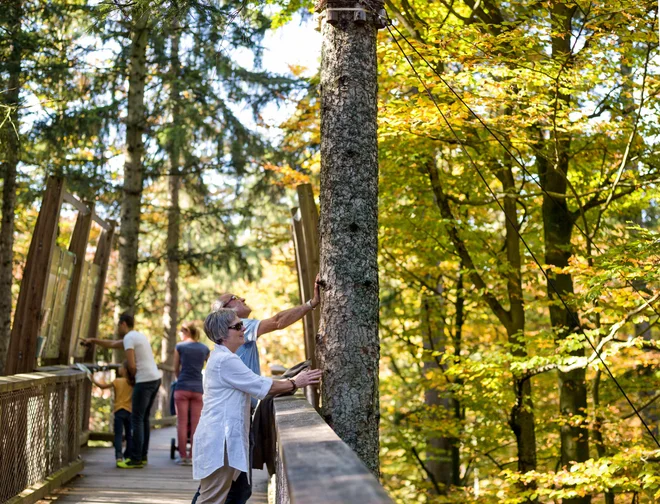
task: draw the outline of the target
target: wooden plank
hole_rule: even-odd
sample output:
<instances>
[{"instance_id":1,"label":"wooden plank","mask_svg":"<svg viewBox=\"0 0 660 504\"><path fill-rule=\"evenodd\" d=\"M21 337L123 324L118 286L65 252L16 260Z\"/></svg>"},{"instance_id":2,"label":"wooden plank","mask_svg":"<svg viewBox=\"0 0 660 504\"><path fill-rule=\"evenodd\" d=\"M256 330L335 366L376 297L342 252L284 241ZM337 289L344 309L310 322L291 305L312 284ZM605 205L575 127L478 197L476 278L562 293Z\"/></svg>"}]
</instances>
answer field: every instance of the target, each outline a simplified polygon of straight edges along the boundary
<instances>
[{"instance_id":1,"label":"wooden plank","mask_svg":"<svg viewBox=\"0 0 660 504\"><path fill-rule=\"evenodd\" d=\"M346 504L350 503L371 504L394 504L377 479L357 456L335 433L323 420L311 405L300 395L275 398L275 417L279 455L286 478L289 497L292 504Z\"/></svg>"},{"instance_id":2,"label":"wooden plank","mask_svg":"<svg viewBox=\"0 0 660 504\"><path fill-rule=\"evenodd\" d=\"M33 504L66 483L72 479L84 469L84 464L83 460L77 460L55 473L44 481L30 487L22 492L18 495L8 500L5 504Z\"/></svg>"},{"instance_id":3,"label":"wooden plank","mask_svg":"<svg viewBox=\"0 0 660 504\"><path fill-rule=\"evenodd\" d=\"M91 310L90 323L87 338L98 338L98 328L103 305L103 300L105 289L105 285L110 257L112 250L114 239L116 223L110 221L110 230L104 230L101 234L94 259L94 264L100 266L101 271L94 295L94 299ZM95 350L93 346L89 346L84 357L84 362L93 362L95 359Z\"/></svg>"},{"instance_id":4,"label":"wooden plank","mask_svg":"<svg viewBox=\"0 0 660 504\"><path fill-rule=\"evenodd\" d=\"M307 279L308 275L307 256L307 251L305 246L300 212L298 208L291 209L292 219L292 230L297 268L300 299L301 303L303 303L310 299L311 295ZM303 323L305 338L305 349L306 359L312 359L314 344L310 341L313 335L313 320L310 312L303 317Z\"/></svg>"},{"instance_id":5,"label":"wooden plank","mask_svg":"<svg viewBox=\"0 0 660 504\"><path fill-rule=\"evenodd\" d=\"M319 273L320 263L320 258L318 228L318 213L311 184L302 184L296 187L300 208L300 212L307 267L306 275L300 280L306 282L306 288L309 293L307 299L313 298L316 277ZM316 340L320 324L320 309L316 309L305 315L308 319L309 333L306 337L310 348L308 359L310 360L313 368L318 368L318 360L316 354ZM318 408L319 404L319 392L316 386L306 388L306 394L311 404Z\"/></svg>"},{"instance_id":6,"label":"wooden plank","mask_svg":"<svg viewBox=\"0 0 660 504\"><path fill-rule=\"evenodd\" d=\"M42 307L47 285L47 280L50 269L50 264L57 234L59 215L62 203L64 188L64 183L61 178L49 177L44 197L35 227L29 249L16 308L9 346L5 374L11 374L28 372L35 368L37 339L43 315Z\"/></svg>"},{"instance_id":7,"label":"wooden plank","mask_svg":"<svg viewBox=\"0 0 660 504\"><path fill-rule=\"evenodd\" d=\"M291 209L292 219L292 230L298 279L299 292L301 303L309 300L312 296L312 292L308 280L309 275L307 257L307 249L304 243L304 238L300 212L298 208ZM303 323L305 350L306 359L315 362L315 336L316 332L314 326L313 311L309 311L303 318ZM318 389L315 387L307 387L306 390L307 397L310 403L317 407L319 403Z\"/></svg>"},{"instance_id":8,"label":"wooden plank","mask_svg":"<svg viewBox=\"0 0 660 504\"><path fill-rule=\"evenodd\" d=\"M82 201L77 198L72 194L65 190L63 194L63 201L68 203L75 207L81 215L86 215L90 214L91 209Z\"/></svg>"},{"instance_id":9,"label":"wooden plank","mask_svg":"<svg viewBox=\"0 0 660 504\"><path fill-rule=\"evenodd\" d=\"M150 436L149 463L144 469L134 470L117 469L114 464L114 451L112 447L102 448L94 447L81 450L81 455L85 462L85 467L81 477L76 479L50 496L43 504L182 504L189 504L200 482L192 480L192 468L188 466L180 466L170 459L170 447L171 439L176 437L176 428L170 427L152 431ZM253 470L252 494L248 504L267 504L267 490L268 476L265 471Z\"/></svg>"},{"instance_id":10,"label":"wooden plank","mask_svg":"<svg viewBox=\"0 0 660 504\"><path fill-rule=\"evenodd\" d=\"M115 230L115 223L110 220L110 228L102 230L97 246L93 263L101 268L100 274L92 302L89 326L87 338L94 338L98 337L98 328L103 306L103 300L105 289L105 285L110 257L113 245ZM85 431L89 428L92 387L90 383L84 389L82 426ZM84 352L83 362L95 362L95 345L89 345Z\"/></svg>"},{"instance_id":11,"label":"wooden plank","mask_svg":"<svg viewBox=\"0 0 660 504\"><path fill-rule=\"evenodd\" d=\"M87 214L80 212L76 222L69 247L69 251L75 254L76 260L73 272L66 309L60 345L60 350L58 360L58 364L69 364L73 351L72 344L76 342L73 332L78 304L78 297L80 296L83 277L83 269L85 258L94 212L94 204L92 203L88 209Z\"/></svg>"},{"instance_id":12,"label":"wooden plank","mask_svg":"<svg viewBox=\"0 0 660 504\"><path fill-rule=\"evenodd\" d=\"M20 390L33 387L56 383L70 382L79 380L83 381L86 377L85 373L77 369L61 369L63 370L44 372L37 372L12 375L4 377L0 377L0 392L8 392Z\"/></svg>"}]
</instances>

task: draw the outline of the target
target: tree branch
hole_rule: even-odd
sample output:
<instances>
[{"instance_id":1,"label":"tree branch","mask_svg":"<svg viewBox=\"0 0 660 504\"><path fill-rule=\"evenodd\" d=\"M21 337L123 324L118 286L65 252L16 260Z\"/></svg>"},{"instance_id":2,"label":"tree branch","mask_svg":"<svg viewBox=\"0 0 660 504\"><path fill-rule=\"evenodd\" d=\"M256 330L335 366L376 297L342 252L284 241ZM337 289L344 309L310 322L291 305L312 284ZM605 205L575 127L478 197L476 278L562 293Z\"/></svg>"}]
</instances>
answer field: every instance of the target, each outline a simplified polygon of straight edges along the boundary
<instances>
[{"instance_id":1,"label":"tree branch","mask_svg":"<svg viewBox=\"0 0 660 504\"><path fill-rule=\"evenodd\" d=\"M459 256L466 267L471 281L482 292L481 296L488 305L500 322L506 327L511 326L511 318L510 314L502 305L493 294L489 292L486 283L476 269L471 256L464 242L459 235L456 225L456 220L450 207L449 202L443 190L439 177L438 169L434 161L428 161L427 168L436 204L445 222L448 234Z\"/></svg>"}]
</instances>

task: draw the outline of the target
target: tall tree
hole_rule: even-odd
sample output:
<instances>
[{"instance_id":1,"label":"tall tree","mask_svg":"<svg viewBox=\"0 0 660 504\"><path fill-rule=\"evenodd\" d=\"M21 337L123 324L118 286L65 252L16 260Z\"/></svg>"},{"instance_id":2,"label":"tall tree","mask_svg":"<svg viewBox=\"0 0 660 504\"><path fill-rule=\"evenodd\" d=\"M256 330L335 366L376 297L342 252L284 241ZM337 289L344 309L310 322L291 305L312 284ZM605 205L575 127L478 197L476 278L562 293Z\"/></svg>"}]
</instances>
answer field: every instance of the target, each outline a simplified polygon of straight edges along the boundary
<instances>
[{"instance_id":1,"label":"tall tree","mask_svg":"<svg viewBox=\"0 0 660 504\"><path fill-rule=\"evenodd\" d=\"M168 395L173 377L171 369L173 365L174 348L176 344L178 322L179 272L179 262L180 222L181 218L179 196L181 185L181 146L186 136L181 126L180 79L181 66L179 54L179 49L181 33L178 23L173 23L170 36L170 68L168 79L170 88L169 95L169 101L171 109L171 118L170 127L167 138L167 152L169 164L169 172L167 178L169 201L167 216L166 260L165 275L165 302L163 314L164 336L161 352L161 360L165 367L162 386L166 394L161 394L161 401L167 402ZM167 411L166 404L161 404L161 411Z\"/></svg>"},{"instance_id":2,"label":"tall tree","mask_svg":"<svg viewBox=\"0 0 660 504\"><path fill-rule=\"evenodd\" d=\"M0 16L0 26L4 33L5 43L1 49L2 54L0 72L2 79L0 87L0 156L3 183L1 224L0 229L0 375L3 374L11 332L13 261L14 230L17 180L17 167L20 160L21 144L19 134L19 105L21 87L22 61L24 51L22 37L23 9L22 0L12 0L3 6Z\"/></svg>"},{"instance_id":3,"label":"tall tree","mask_svg":"<svg viewBox=\"0 0 660 504\"><path fill-rule=\"evenodd\" d=\"M369 1L366 23L355 22L353 12L332 12L339 20L324 23L321 71L321 175L320 198L320 275L326 283L320 328L319 361L323 363L324 375L322 386L323 415L328 423L375 474L379 473L379 364L380 350L378 330L378 187L376 22L371 13L383 5L377 1ZM336 4L328 2L328 8Z\"/></svg>"},{"instance_id":4,"label":"tall tree","mask_svg":"<svg viewBox=\"0 0 660 504\"><path fill-rule=\"evenodd\" d=\"M549 10L552 25L551 54L557 74L557 83L548 101L554 104L554 128L551 137L540 150L536 160L543 193L542 208L544 227L545 263L559 269L566 268L573 253L571 240L575 217L569 212L566 198L568 193L571 137L557 126L558 117L566 114L571 102L571 96L561 88L561 73L571 71L573 61L572 46L572 20L578 9L577 5L568 5L562 2L552 2ZM574 461L583 462L589 459L589 437L587 419L587 391L584 367L566 372L559 370L559 409L563 417L560 428L561 446L561 463L565 466ZM551 322L555 331L556 338L559 342L577 331L578 316L560 300L567 300L574 292L573 280L570 274L558 272L548 275L548 297L552 302L549 309ZM566 504L587 504L592 500L589 495L563 499ZM585 355L582 346L572 353L577 356Z\"/></svg>"},{"instance_id":5,"label":"tall tree","mask_svg":"<svg viewBox=\"0 0 660 504\"><path fill-rule=\"evenodd\" d=\"M128 109L126 122L124 180L122 192L119 239L118 290L116 316L125 311L134 313L136 300L139 235L140 229L141 199L143 189L144 169L144 135L146 125L145 108L145 87L147 72L146 56L147 52L149 12L134 6L131 15L131 38L128 71Z\"/></svg>"}]
</instances>

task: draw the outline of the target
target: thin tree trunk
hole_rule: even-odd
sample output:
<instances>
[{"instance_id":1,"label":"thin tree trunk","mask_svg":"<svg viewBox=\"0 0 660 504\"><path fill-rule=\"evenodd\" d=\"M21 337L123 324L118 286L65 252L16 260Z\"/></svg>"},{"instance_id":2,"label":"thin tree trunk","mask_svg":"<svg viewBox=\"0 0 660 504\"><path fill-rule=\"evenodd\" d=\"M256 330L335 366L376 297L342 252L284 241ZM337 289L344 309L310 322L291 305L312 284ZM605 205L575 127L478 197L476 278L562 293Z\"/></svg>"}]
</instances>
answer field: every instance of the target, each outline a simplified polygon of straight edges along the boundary
<instances>
[{"instance_id":1,"label":"thin tree trunk","mask_svg":"<svg viewBox=\"0 0 660 504\"><path fill-rule=\"evenodd\" d=\"M145 115L144 93L146 78L147 22L148 13L135 13L133 21L129 65L128 112L126 126L126 141L123 190L120 215L118 280L119 285L116 316L123 312L135 313L138 255L139 230L141 209L141 198L143 187L143 171Z\"/></svg>"},{"instance_id":2,"label":"thin tree trunk","mask_svg":"<svg viewBox=\"0 0 660 504\"><path fill-rule=\"evenodd\" d=\"M421 324L424 337L424 347L426 351L423 366L425 376L440 369L439 359L438 355L446 352L447 342L444 319L445 315L444 300L441 293L443 288L442 283L437 283L436 292L423 294L421 306L422 317ZM442 492L446 494L448 487L456 480L453 472L454 466L452 458L457 439L430 433L427 439L427 457L426 468L435 482L439 484ZM424 392L426 406L435 422L439 422L441 418L452 417L455 410L454 401L449 391L442 391L435 387L427 387ZM437 412L442 409L446 410L447 414L438 416Z\"/></svg>"},{"instance_id":3,"label":"thin tree trunk","mask_svg":"<svg viewBox=\"0 0 660 504\"><path fill-rule=\"evenodd\" d=\"M507 289L511 310L506 310L497 298L487 289L485 280L479 274L465 243L461 238L458 231L455 218L441 181L435 159L430 159L427 164L427 168L436 202L444 221L449 236L464 266L469 272L469 277L476 288L483 291L482 298L506 330L514 355L521 357L527 357L524 335L525 321L522 293L520 245L518 238L517 227L516 199L512 197L504 198L504 209L507 216L506 231L506 247L508 264ZM530 380L521 379L514 376L512 381L515 397L515 402L510 415L510 426L516 438L518 453L518 469L523 473L536 469L536 444L533 405ZM512 172L509 168L497 173L505 191L513 196L516 191Z\"/></svg>"},{"instance_id":4,"label":"thin tree trunk","mask_svg":"<svg viewBox=\"0 0 660 504\"><path fill-rule=\"evenodd\" d=\"M0 145L2 149L2 170L3 182L2 221L0 227L0 376L4 371L11 332L13 261L13 253L17 166L20 159L20 141L18 133L21 66L22 58L21 35L22 7L21 0L14 0L3 6L7 23L5 35L11 37L12 45L10 56L5 65L9 77L4 86L4 92L0 94L2 106L0 110L0 124L4 123L0 131Z\"/></svg>"},{"instance_id":5,"label":"thin tree trunk","mask_svg":"<svg viewBox=\"0 0 660 504\"><path fill-rule=\"evenodd\" d=\"M378 328L378 189L376 28L370 23L360 25L354 22L352 13L339 13L342 18L336 26L326 22L323 27L321 82L321 152L320 223L321 277L326 283L323 298L321 323L317 347L324 371L322 386L323 415L327 422L376 475L379 471L379 413L378 368L380 352Z\"/></svg>"},{"instance_id":6,"label":"thin tree trunk","mask_svg":"<svg viewBox=\"0 0 660 504\"><path fill-rule=\"evenodd\" d=\"M455 359L461 360L462 342L462 332L465 321L465 296L463 274L464 265L462 259L458 271L458 278L456 286L455 321L455 329L453 337L454 353ZM460 445L457 439L452 448L452 467L453 483L456 487L462 485L461 470ZM464 421L464 412L461 403L458 399L454 398L453 404L454 408L454 416L457 421ZM460 377L456 377L456 386L463 386L463 381Z\"/></svg>"},{"instance_id":7,"label":"thin tree trunk","mask_svg":"<svg viewBox=\"0 0 660 504\"><path fill-rule=\"evenodd\" d=\"M574 224L566 202L568 183L570 137L557 129L545 149L546 157L538 156L539 175L544 192L542 210L544 226L545 263L558 268L566 268L572 255L571 237ZM560 412L562 417L560 430L561 446L561 463L564 467L572 462L583 462L589 458L588 424L586 420L587 410L587 391L584 368L566 372L559 371ZM552 273L549 277L548 296L550 300L550 319L558 340L564 339L576 330L577 314L568 310L558 298L568 299L574 292L572 275L564 273ZM574 8L558 2L551 6L551 16L554 35L552 39L552 58L563 68L570 66L571 54L571 27ZM558 112L570 105L570 96L562 92L558 82L554 98ZM591 500L590 496L563 499L564 504L588 504ZM572 353L578 356L584 355L584 349ZM574 416L582 416L584 420L576 423Z\"/></svg>"},{"instance_id":8,"label":"thin tree trunk","mask_svg":"<svg viewBox=\"0 0 660 504\"><path fill-rule=\"evenodd\" d=\"M510 307L510 324L506 327L509 341L513 348L512 353L517 357L527 357L526 344L524 336L525 324L525 315L521 273L522 263L520 251L519 229L517 213L517 190L512 170L510 166L497 171L497 176L502 184L504 192L510 197L504 197L503 206L506 217L506 252L508 264L507 283L507 289ZM516 399L510 418L510 425L516 437L518 450L518 469L523 473L536 469L536 443L534 413L531 384L530 380L513 377L513 387Z\"/></svg>"},{"instance_id":9,"label":"thin tree trunk","mask_svg":"<svg viewBox=\"0 0 660 504\"><path fill-rule=\"evenodd\" d=\"M605 457L607 453L602 433L603 419L599 412L600 402L600 388L602 373L599 368L592 383L592 390L593 406L596 413L594 420L593 433L594 442L599 458ZM604 493L605 504L615 504L615 495L612 491Z\"/></svg>"},{"instance_id":10,"label":"thin tree trunk","mask_svg":"<svg viewBox=\"0 0 660 504\"><path fill-rule=\"evenodd\" d=\"M180 69L179 48L180 32L175 22L171 38L170 101L172 105L171 131L168 136L168 143L167 147L170 171L168 178L169 200L167 238L167 261L165 275L165 303L163 316L164 336L162 343L161 361L167 366L163 373L161 400L160 410L164 412L169 411L169 390L175 374L170 370L173 365L173 354L177 339L178 313L178 284L179 262L180 218L179 193L181 184L180 162L181 154L180 107L180 96L179 81Z\"/></svg>"}]
</instances>

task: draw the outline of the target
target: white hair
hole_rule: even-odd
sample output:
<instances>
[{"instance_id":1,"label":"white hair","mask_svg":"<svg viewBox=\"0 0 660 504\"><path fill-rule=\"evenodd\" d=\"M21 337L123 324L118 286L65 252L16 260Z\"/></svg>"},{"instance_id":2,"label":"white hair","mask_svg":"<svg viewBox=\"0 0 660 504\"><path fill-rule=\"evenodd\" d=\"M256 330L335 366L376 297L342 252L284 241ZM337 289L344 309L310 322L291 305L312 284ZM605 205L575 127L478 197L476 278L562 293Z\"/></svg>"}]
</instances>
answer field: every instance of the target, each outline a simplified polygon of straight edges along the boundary
<instances>
[{"instance_id":1,"label":"white hair","mask_svg":"<svg viewBox=\"0 0 660 504\"><path fill-rule=\"evenodd\" d=\"M204 324L204 330L208 338L217 344L223 344L228 337L229 327L236 318L236 313L234 310L223 308L215 310L206 317Z\"/></svg>"}]
</instances>

